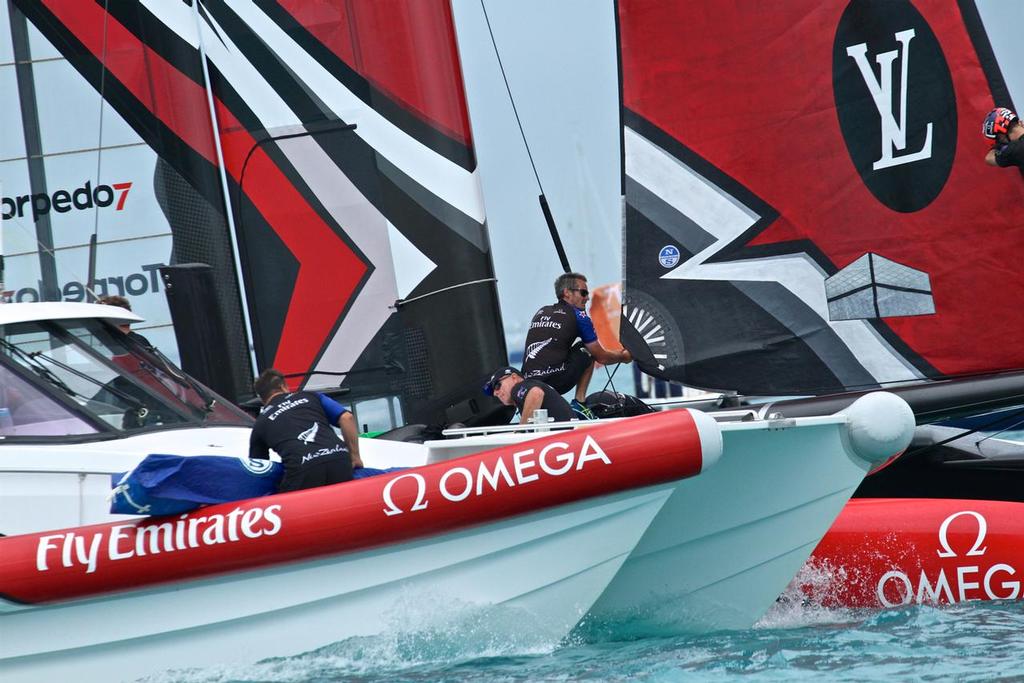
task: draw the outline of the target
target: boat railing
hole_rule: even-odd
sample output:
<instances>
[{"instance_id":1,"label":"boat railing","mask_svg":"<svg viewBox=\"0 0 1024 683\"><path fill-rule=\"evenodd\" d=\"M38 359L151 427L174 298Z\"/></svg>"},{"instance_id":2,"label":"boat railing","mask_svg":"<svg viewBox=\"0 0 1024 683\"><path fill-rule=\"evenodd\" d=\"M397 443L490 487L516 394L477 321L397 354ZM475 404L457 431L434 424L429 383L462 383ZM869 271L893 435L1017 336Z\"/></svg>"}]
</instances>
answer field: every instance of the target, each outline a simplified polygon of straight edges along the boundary
<instances>
[{"instance_id":1,"label":"boat railing","mask_svg":"<svg viewBox=\"0 0 1024 683\"><path fill-rule=\"evenodd\" d=\"M446 429L441 432L447 438L461 438L497 434L528 433L569 430L619 420L625 418L610 418L601 420L577 420L558 422L519 424L513 424Z\"/></svg>"},{"instance_id":2,"label":"boat railing","mask_svg":"<svg viewBox=\"0 0 1024 683\"><path fill-rule=\"evenodd\" d=\"M497 425L446 429L441 432L445 438L461 438L499 434L508 434L531 433L568 430L627 419L619 417L596 420L577 420L558 422ZM757 411L752 409L731 410L710 412L706 413L718 422L745 422L758 420Z\"/></svg>"},{"instance_id":3,"label":"boat railing","mask_svg":"<svg viewBox=\"0 0 1024 683\"><path fill-rule=\"evenodd\" d=\"M707 414L714 418L718 422L743 422L752 421L760 419L756 410L750 409L737 409L735 410L729 410L709 412Z\"/></svg>"}]
</instances>

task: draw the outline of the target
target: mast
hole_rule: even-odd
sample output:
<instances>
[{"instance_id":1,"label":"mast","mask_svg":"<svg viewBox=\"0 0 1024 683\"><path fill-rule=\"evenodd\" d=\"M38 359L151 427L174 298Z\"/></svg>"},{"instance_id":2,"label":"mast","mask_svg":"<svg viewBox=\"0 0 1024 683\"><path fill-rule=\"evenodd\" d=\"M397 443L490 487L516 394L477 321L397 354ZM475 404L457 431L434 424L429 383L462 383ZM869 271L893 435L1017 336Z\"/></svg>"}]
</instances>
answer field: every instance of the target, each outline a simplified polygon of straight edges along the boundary
<instances>
[{"instance_id":1,"label":"mast","mask_svg":"<svg viewBox=\"0 0 1024 683\"><path fill-rule=\"evenodd\" d=\"M192 12L195 24L199 55L216 157L216 165L222 191L225 215L235 268L235 274L239 283L244 282L234 217L235 208L232 206L220 135L220 129L210 81L209 66L206 54L203 24L199 12L199 2L192 3ZM241 312L245 323L244 328L247 332L253 329L245 286L237 288L241 301ZM247 333L246 345L248 348L249 374L254 376L257 367L255 350Z\"/></svg>"}]
</instances>

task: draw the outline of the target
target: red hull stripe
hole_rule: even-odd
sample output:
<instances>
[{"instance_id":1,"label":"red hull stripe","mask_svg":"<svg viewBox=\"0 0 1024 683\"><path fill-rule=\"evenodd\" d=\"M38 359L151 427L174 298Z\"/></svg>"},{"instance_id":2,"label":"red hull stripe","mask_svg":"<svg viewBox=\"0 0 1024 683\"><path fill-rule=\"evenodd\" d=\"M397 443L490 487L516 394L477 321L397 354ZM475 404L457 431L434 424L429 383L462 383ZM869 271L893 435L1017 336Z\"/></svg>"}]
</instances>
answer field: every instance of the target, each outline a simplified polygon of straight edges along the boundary
<instances>
[{"instance_id":1,"label":"red hull stripe","mask_svg":"<svg viewBox=\"0 0 1024 683\"><path fill-rule=\"evenodd\" d=\"M0 538L0 596L22 603L53 602L367 550L490 522L594 497L694 476L702 470L702 450L698 431L688 411L671 411L555 435L415 469L332 486L207 507L188 514L123 523L111 523Z\"/></svg>"},{"instance_id":2,"label":"red hull stripe","mask_svg":"<svg viewBox=\"0 0 1024 683\"><path fill-rule=\"evenodd\" d=\"M261 149L257 148L246 166L246 196L301 264L273 365L287 372L300 372L310 368L367 271L367 266L344 242ZM216 165L205 90L139 40L132 33L95 3L60 0L44 0L46 6L141 104L198 153ZM227 173L239 184L243 162L256 141L221 101L214 97L221 135L222 147ZM106 31L104 52L104 24Z\"/></svg>"},{"instance_id":3,"label":"red hull stripe","mask_svg":"<svg viewBox=\"0 0 1024 683\"><path fill-rule=\"evenodd\" d=\"M801 588L827 606L860 607L886 607L908 604L944 604L969 600L1020 599L1024 554L1024 503L997 501L942 499L856 499L849 502L814 552L809 562L829 575L828 586L807 579ZM821 576L821 571L809 572Z\"/></svg>"}]
</instances>

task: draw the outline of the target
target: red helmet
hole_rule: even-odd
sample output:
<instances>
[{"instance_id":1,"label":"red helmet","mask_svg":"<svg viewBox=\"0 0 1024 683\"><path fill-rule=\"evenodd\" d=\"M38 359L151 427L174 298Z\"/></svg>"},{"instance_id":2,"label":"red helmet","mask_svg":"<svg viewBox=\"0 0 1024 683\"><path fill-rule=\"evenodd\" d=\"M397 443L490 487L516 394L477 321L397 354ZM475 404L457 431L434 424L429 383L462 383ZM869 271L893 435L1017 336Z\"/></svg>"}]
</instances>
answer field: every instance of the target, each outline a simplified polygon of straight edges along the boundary
<instances>
[{"instance_id":1,"label":"red helmet","mask_svg":"<svg viewBox=\"0 0 1024 683\"><path fill-rule=\"evenodd\" d=\"M989 112L984 121L982 129L983 133L987 138L994 139L997 134L1007 134L1014 123L1018 121L1017 115L1010 109L1003 107L997 107Z\"/></svg>"}]
</instances>

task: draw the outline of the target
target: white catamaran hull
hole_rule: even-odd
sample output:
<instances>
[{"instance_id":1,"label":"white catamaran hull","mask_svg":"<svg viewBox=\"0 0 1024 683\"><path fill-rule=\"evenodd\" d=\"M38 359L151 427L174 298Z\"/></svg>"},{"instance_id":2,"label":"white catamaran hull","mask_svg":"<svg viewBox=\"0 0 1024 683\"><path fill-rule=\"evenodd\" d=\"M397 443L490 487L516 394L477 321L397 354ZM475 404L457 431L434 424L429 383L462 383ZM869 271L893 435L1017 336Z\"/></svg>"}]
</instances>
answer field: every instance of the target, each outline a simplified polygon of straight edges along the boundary
<instances>
[{"instance_id":1,"label":"white catamaran hull","mask_svg":"<svg viewBox=\"0 0 1024 683\"><path fill-rule=\"evenodd\" d=\"M704 413L684 411L524 433L511 426L420 445L365 439L360 446L367 465L426 465L405 474L343 485L344 500L327 491L284 495L284 554L252 566L247 558L267 557L264 544L196 566L195 559L219 552L190 545L189 556L144 557L140 550L129 562L113 537L134 524L109 525L98 494L109 473L123 471L152 451L191 454L243 450L245 428L174 430L85 444L5 444L0 451L0 480L37 499L20 499L18 509L0 508L5 528L25 535L1 539L0 570L3 574L0 645L4 671L29 679L50 680L92 672L98 677L116 660L118 675L299 654L355 636L433 627L417 610L420 604L455 603L451 619L486 608L497 635L517 641L525 636L555 643L581 621L614 637L639 633L669 634L751 626L785 588L870 467L905 449L915 424L907 403L889 393L866 395L844 412L829 416L719 423ZM390 495L414 495L409 483L420 477L420 494L448 481L472 480L479 464L481 478L463 494L448 494L421 509L418 498L390 511ZM83 534L107 535L108 561L93 574L74 564L87 554ZM444 497L458 505L459 529L430 526ZM390 535L384 540L355 524L355 509ZM528 471L534 457L547 461L542 487ZM55 532L42 531L97 521L108 524ZM570 489L595 499L563 498ZM354 538L346 555L336 546ZM362 490L362 508L351 498ZM422 476L440 477L428 487Z\"/></svg>"},{"instance_id":2,"label":"white catamaran hull","mask_svg":"<svg viewBox=\"0 0 1024 683\"><path fill-rule=\"evenodd\" d=\"M671 493L671 484L586 501L467 530L361 553L57 605L28 607L0 600L0 667L5 681L125 680L168 669L252 662L270 657L296 655L356 636L444 629L458 634L461 622L471 628L485 617L489 636L503 642L553 646L569 632L604 590Z\"/></svg>"},{"instance_id":3,"label":"white catamaran hull","mask_svg":"<svg viewBox=\"0 0 1024 683\"><path fill-rule=\"evenodd\" d=\"M541 435L530 442L480 449L471 455L336 485L212 505L181 514L55 529L0 538L0 668L6 680L128 679L168 669L242 663L305 653L355 637L406 632L478 637L481 623L496 643L553 647L572 630L606 588L680 481L703 474L720 458L722 439L716 423L705 415L676 411Z\"/></svg>"},{"instance_id":4,"label":"white catamaran hull","mask_svg":"<svg viewBox=\"0 0 1024 683\"><path fill-rule=\"evenodd\" d=\"M616 635L655 635L749 628L768 610L814 549L864 477L868 466L857 458L846 436L846 426L833 420L812 418L813 422L774 431L754 424L723 424L724 454L716 467L695 481L682 481L590 614L594 629L613 630Z\"/></svg>"},{"instance_id":5,"label":"white catamaran hull","mask_svg":"<svg viewBox=\"0 0 1024 683\"><path fill-rule=\"evenodd\" d=\"M846 410L831 416L719 423L724 453L715 467L692 479L682 481L606 590L592 608L584 624L597 637L659 636L751 627L767 611L802 566L869 470L907 448L914 429L913 413L903 400L889 393L879 392L864 396ZM441 447L459 456L468 450L456 440L434 445L433 458ZM508 434L486 443L507 443Z\"/></svg>"}]
</instances>

